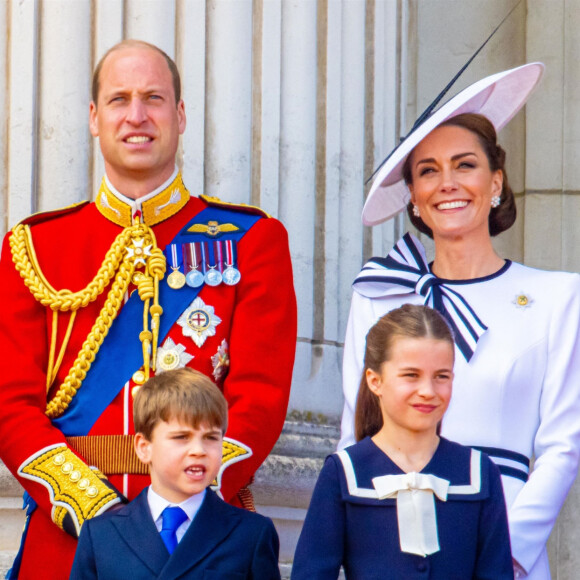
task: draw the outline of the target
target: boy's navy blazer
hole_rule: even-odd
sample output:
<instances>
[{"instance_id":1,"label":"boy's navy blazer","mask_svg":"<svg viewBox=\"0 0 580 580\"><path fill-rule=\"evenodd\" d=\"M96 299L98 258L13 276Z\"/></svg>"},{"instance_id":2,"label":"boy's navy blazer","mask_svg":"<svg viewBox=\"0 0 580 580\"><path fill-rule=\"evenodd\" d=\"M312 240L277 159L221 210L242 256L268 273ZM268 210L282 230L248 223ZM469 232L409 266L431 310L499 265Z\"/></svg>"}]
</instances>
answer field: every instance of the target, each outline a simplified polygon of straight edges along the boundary
<instances>
[{"instance_id":1,"label":"boy's navy blazer","mask_svg":"<svg viewBox=\"0 0 580 580\"><path fill-rule=\"evenodd\" d=\"M170 556L153 521L147 499L147 487L134 501L113 512L109 512L85 522L80 537L70 579L139 580L201 579L214 580L227 578L231 580L244 579L274 580L280 578L278 563L279 539L270 519L232 506L219 499L209 488L196 516L172 555Z\"/></svg>"}]
</instances>

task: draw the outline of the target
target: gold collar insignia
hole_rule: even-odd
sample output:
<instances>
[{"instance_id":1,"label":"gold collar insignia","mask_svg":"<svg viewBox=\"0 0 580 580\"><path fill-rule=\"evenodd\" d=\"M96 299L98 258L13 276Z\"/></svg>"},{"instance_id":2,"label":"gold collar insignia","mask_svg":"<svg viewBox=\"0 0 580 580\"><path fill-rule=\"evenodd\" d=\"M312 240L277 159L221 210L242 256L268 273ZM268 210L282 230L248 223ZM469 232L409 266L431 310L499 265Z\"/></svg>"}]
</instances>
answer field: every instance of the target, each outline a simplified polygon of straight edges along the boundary
<instances>
[{"instance_id":1,"label":"gold collar insignia","mask_svg":"<svg viewBox=\"0 0 580 580\"><path fill-rule=\"evenodd\" d=\"M185 188L180 172L170 185L153 197L144 201L141 205L142 221L149 226L153 226L175 215L189 201L189 191ZM122 227L130 227L132 223L133 206L123 201L110 191L103 177L96 200L96 205L101 214L111 221Z\"/></svg>"}]
</instances>

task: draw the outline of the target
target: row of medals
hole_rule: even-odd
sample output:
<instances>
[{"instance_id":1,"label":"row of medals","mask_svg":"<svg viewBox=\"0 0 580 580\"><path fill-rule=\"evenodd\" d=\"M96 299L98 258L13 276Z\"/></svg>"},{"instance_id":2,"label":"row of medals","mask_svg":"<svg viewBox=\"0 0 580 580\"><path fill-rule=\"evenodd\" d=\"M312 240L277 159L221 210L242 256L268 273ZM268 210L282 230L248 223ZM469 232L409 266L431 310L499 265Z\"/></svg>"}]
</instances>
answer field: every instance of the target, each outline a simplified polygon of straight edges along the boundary
<instances>
[{"instance_id":1,"label":"row of medals","mask_svg":"<svg viewBox=\"0 0 580 580\"><path fill-rule=\"evenodd\" d=\"M240 281L241 277L239 270L232 265L228 265L222 274L216 267L209 267L205 274L196 269L192 269L187 274L183 274L178 268L172 268L173 270L166 280L169 287L176 290L181 288L186 284L193 288L201 287L204 283L210 286L217 286L223 283L229 286L234 286Z\"/></svg>"}]
</instances>

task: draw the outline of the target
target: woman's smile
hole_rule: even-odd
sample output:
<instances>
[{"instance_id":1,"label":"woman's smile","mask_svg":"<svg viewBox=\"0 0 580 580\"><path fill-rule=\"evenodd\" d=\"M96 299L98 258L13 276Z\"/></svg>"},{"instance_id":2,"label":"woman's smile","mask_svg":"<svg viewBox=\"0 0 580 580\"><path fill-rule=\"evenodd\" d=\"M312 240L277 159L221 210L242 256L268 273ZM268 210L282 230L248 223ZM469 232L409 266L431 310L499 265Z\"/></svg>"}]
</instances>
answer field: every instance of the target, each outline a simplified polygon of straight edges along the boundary
<instances>
[{"instance_id":1,"label":"woman's smile","mask_svg":"<svg viewBox=\"0 0 580 580\"><path fill-rule=\"evenodd\" d=\"M487 157L476 135L464 128L455 126L442 126L430 133L414 150L411 157L412 182L409 187L413 204L417 206L422 220L432 229L434 238L452 236L490 236L488 223L492 196L500 194L503 180L501 171L491 171Z\"/></svg>"}]
</instances>

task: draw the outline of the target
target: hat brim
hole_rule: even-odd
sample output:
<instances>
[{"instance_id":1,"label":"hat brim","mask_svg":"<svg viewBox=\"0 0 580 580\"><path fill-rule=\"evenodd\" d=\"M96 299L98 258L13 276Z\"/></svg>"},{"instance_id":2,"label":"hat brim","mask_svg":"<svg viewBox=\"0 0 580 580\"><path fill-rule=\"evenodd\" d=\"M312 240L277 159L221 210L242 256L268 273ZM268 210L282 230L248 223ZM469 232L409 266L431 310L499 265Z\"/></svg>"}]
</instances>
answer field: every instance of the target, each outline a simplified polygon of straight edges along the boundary
<instances>
[{"instance_id":1,"label":"hat brim","mask_svg":"<svg viewBox=\"0 0 580 580\"><path fill-rule=\"evenodd\" d=\"M471 85L452 98L432 114L399 145L379 170L372 184L362 212L362 220L364 225L372 226L384 222L404 209L409 201L410 193L403 179L402 170L405 161L414 148L431 132L441 124L451 118L464 113L478 113L488 118L498 132L510 121L523 106L541 79L544 69L543 63L535 62L489 76Z\"/></svg>"}]
</instances>

